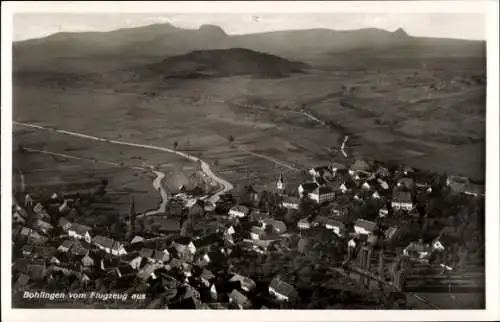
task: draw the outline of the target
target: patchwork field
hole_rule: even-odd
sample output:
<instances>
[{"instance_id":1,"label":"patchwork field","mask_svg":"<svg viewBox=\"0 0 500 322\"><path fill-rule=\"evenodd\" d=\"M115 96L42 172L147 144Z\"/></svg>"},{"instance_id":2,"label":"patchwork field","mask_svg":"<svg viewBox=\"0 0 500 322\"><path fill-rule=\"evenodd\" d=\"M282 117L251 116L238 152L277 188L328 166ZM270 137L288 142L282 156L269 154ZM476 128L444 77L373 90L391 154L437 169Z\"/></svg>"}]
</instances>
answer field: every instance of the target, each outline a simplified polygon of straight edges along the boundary
<instances>
[{"instance_id":1,"label":"patchwork field","mask_svg":"<svg viewBox=\"0 0 500 322\"><path fill-rule=\"evenodd\" d=\"M14 92L14 119L108 138L167 147L176 145L178 149L199 157L212 165L216 171L236 186L245 183L273 184L281 170L293 177L307 167L331 161L338 151L339 142L345 134L351 137L349 144L351 157L366 156L388 161L397 161L434 171L461 174L480 181L484 179L485 86L480 77L484 71L480 67L469 68L448 70L403 69L383 71L341 71L313 70L308 73L281 79L258 79L244 76L223 78L153 82L126 81L113 82L108 73L94 81L82 81L67 88L42 84L17 82ZM92 142L92 154L117 160L130 157L128 151L121 151L121 147L97 146ZM141 156L145 162L156 165L173 163L166 154L147 151L131 151L136 156ZM67 147L66 137L51 138L59 148ZM80 142L72 142L72 148L78 149ZM89 143L81 141L82 147Z\"/></svg>"}]
</instances>

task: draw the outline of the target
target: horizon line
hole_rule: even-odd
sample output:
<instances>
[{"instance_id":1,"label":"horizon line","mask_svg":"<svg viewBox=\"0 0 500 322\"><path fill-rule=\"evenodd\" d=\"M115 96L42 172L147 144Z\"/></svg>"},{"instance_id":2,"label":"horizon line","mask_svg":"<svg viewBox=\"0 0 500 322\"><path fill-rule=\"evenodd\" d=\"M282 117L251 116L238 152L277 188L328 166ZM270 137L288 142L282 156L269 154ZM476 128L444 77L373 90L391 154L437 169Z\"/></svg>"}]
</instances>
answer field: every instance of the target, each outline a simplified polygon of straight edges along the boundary
<instances>
[{"instance_id":1,"label":"horizon line","mask_svg":"<svg viewBox=\"0 0 500 322\"><path fill-rule=\"evenodd\" d=\"M125 27L106 30L89 30L61 31L55 32L42 36L26 38L12 41L12 43L16 43L33 40L38 40L51 37L52 36L60 34L82 33L106 33L115 32L121 30L128 30L144 28L155 26L170 26L180 30L190 30L194 31L199 30L204 26L209 26L219 28L228 36L238 36L253 35L274 33L278 32L297 31L309 31L320 30L336 32L343 32L367 30L378 30L390 33L394 33L401 30L410 38L421 38L444 39L448 39L468 41L473 41L486 42L486 39L472 38L462 38L449 36L445 37L419 36L415 36L408 33L403 27L399 27L392 31L390 30L378 27L363 27L355 29L343 29L321 28L293 28L264 31L240 33L229 33L221 26L214 24L202 24L197 28L189 28L179 27L170 22L158 22L156 23L147 24L131 27Z\"/></svg>"}]
</instances>

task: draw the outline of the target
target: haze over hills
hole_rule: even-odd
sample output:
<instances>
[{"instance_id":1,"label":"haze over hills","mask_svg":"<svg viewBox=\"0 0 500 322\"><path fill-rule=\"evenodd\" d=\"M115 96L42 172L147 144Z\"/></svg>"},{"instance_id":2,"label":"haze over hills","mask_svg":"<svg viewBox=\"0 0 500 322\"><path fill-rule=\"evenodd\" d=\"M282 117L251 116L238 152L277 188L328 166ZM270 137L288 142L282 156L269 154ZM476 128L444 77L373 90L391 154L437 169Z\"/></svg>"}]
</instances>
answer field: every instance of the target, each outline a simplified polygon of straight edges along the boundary
<instances>
[{"instance_id":1,"label":"haze over hills","mask_svg":"<svg viewBox=\"0 0 500 322\"><path fill-rule=\"evenodd\" d=\"M204 25L197 29L182 29L167 23L127 29L120 29L108 32L57 33L46 37L13 43L14 70L46 68L50 69L53 64L61 66L59 62L64 59L77 59L91 61L114 61L112 65L101 64L103 68L119 68L136 65L147 64L160 61L166 57L185 54L192 51L237 48L243 48L278 56L291 60L297 60L312 64L322 64L331 62L332 56L345 53L374 57L397 58L475 57L485 58L485 42L464 40L412 37L400 28L394 32L373 28L354 30L343 30L317 29L280 31L241 35L228 35L218 26ZM119 65L115 59L120 59Z\"/></svg>"}]
</instances>

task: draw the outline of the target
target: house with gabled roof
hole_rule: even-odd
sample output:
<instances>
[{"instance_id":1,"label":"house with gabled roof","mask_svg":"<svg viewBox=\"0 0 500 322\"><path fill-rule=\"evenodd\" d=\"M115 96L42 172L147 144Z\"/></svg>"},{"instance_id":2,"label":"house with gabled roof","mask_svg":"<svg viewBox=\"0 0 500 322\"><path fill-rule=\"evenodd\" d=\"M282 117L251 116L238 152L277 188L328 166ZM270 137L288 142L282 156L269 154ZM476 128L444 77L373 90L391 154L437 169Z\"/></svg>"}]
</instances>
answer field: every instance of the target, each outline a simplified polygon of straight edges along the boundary
<instances>
[{"instance_id":1,"label":"house with gabled roof","mask_svg":"<svg viewBox=\"0 0 500 322\"><path fill-rule=\"evenodd\" d=\"M388 241L390 241L396 239L400 233L400 229L399 228L395 226L392 226L385 230L384 235L385 239Z\"/></svg>"},{"instance_id":2,"label":"house with gabled roof","mask_svg":"<svg viewBox=\"0 0 500 322\"><path fill-rule=\"evenodd\" d=\"M409 177L402 177L397 180L397 186L399 187L403 187L407 189L413 189L414 185L415 184L413 179Z\"/></svg>"},{"instance_id":3,"label":"house with gabled roof","mask_svg":"<svg viewBox=\"0 0 500 322\"><path fill-rule=\"evenodd\" d=\"M134 258L129 261L129 265L134 269L138 270L141 266L143 262L143 258L140 256L135 256Z\"/></svg>"},{"instance_id":4,"label":"house with gabled roof","mask_svg":"<svg viewBox=\"0 0 500 322\"><path fill-rule=\"evenodd\" d=\"M70 250L70 253L75 256L84 256L88 254L89 253L89 249L88 249L78 242L77 242L75 243L74 243Z\"/></svg>"},{"instance_id":5,"label":"house with gabled roof","mask_svg":"<svg viewBox=\"0 0 500 322\"><path fill-rule=\"evenodd\" d=\"M229 282L236 283L238 283L240 289L246 292L250 292L256 288L256 282L251 279L245 276L238 274L235 273L229 280Z\"/></svg>"},{"instance_id":6,"label":"house with gabled roof","mask_svg":"<svg viewBox=\"0 0 500 322\"><path fill-rule=\"evenodd\" d=\"M377 228L377 224L374 222L363 219L359 219L355 221L354 229L356 234L363 235L373 235Z\"/></svg>"},{"instance_id":7,"label":"house with gabled roof","mask_svg":"<svg viewBox=\"0 0 500 322\"><path fill-rule=\"evenodd\" d=\"M169 251L165 249L163 250L155 250L152 257L151 258L152 261L158 263L165 263L169 261L170 257Z\"/></svg>"},{"instance_id":8,"label":"house with gabled roof","mask_svg":"<svg viewBox=\"0 0 500 322\"><path fill-rule=\"evenodd\" d=\"M87 226L75 223L72 223L67 232L68 232L68 236L73 237L77 239L82 239L89 243L91 242L91 238L90 231L91 233L91 228Z\"/></svg>"},{"instance_id":9,"label":"house with gabled roof","mask_svg":"<svg viewBox=\"0 0 500 322\"><path fill-rule=\"evenodd\" d=\"M34 250L34 247L35 246L27 244L29 245L24 245L22 248L22 252L23 256L27 257L28 256L32 255L32 254Z\"/></svg>"},{"instance_id":10,"label":"house with gabled roof","mask_svg":"<svg viewBox=\"0 0 500 322\"><path fill-rule=\"evenodd\" d=\"M67 218L61 217L60 217L58 221L58 225L62 230L66 232L70 229L71 225L71 222L66 219Z\"/></svg>"},{"instance_id":11,"label":"house with gabled roof","mask_svg":"<svg viewBox=\"0 0 500 322\"><path fill-rule=\"evenodd\" d=\"M34 224L34 226L33 227L38 231L46 235L47 235L52 231L54 227L49 223L45 221L38 219Z\"/></svg>"},{"instance_id":12,"label":"house with gabled roof","mask_svg":"<svg viewBox=\"0 0 500 322\"><path fill-rule=\"evenodd\" d=\"M283 199L281 204L283 208L290 209L298 210L300 205L300 198L291 196L283 196Z\"/></svg>"},{"instance_id":13,"label":"house with gabled roof","mask_svg":"<svg viewBox=\"0 0 500 322\"><path fill-rule=\"evenodd\" d=\"M137 235L135 236L134 236L130 243L132 244L144 242L145 239L142 237Z\"/></svg>"},{"instance_id":14,"label":"house with gabled roof","mask_svg":"<svg viewBox=\"0 0 500 322\"><path fill-rule=\"evenodd\" d=\"M379 166L375 172L375 175L380 178L386 178L391 176L391 172L386 167L380 166Z\"/></svg>"},{"instance_id":15,"label":"house with gabled roof","mask_svg":"<svg viewBox=\"0 0 500 322\"><path fill-rule=\"evenodd\" d=\"M410 211L413 207L413 202L411 194L408 192L395 189L393 193L392 198L391 205L394 210L403 210Z\"/></svg>"},{"instance_id":16,"label":"house with gabled roof","mask_svg":"<svg viewBox=\"0 0 500 322\"><path fill-rule=\"evenodd\" d=\"M320 167L316 167L309 169L308 173L314 178L319 178L327 176L332 176L332 174L330 168L327 166L318 166Z\"/></svg>"},{"instance_id":17,"label":"house with gabled roof","mask_svg":"<svg viewBox=\"0 0 500 322\"><path fill-rule=\"evenodd\" d=\"M222 244L224 240L223 239L221 235L217 233L212 233L193 240L193 243L197 250L204 249L209 250L212 246L216 246Z\"/></svg>"},{"instance_id":18,"label":"house with gabled roof","mask_svg":"<svg viewBox=\"0 0 500 322\"><path fill-rule=\"evenodd\" d=\"M335 174L340 171L346 170L347 168L348 167L344 164L337 162L332 162L329 167L331 172L334 174Z\"/></svg>"},{"instance_id":19,"label":"house with gabled roof","mask_svg":"<svg viewBox=\"0 0 500 322\"><path fill-rule=\"evenodd\" d=\"M142 248L139 252L139 256L145 259L149 259L152 258L154 250L150 248Z\"/></svg>"},{"instance_id":20,"label":"house with gabled roof","mask_svg":"<svg viewBox=\"0 0 500 322\"><path fill-rule=\"evenodd\" d=\"M24 224L26 223L26 219L23 217L19 211L14 211L12 217L12 223L15 224Z\"/></svg>"},{"instance_id":21,"label":"house with gabled roof","mask_svg":"<svg viewBox=\"0 0 500 322\"><path fill-rule=\"evenodd\" d=\"M251 302L245 295L238 291L239 290L233 289L229 295L229 302L235 305L240 309L248 309L252 306Z\"/></svg>"},{"instance_id":22,"label":"house with gabled roof","mask_svg":"<svg viewBox=\"0 0 500 322\"><path fill-rule=\"evenodd\" d=\"M281 301L289 302L293 302L298 299L298 293L293 286L285 282L278 277L275 277L271 282L268 289L269 290L269 294L273 296L277 299Z\"/></svg>"},{"instance_id":23,"label":"house with gabled roof","mask_svg":"<svg viewBox=\"0 0 500 322\"><path fill-rule=\"evenodd\" d=\"M112 253L116 253L116 249L115 252L113 251L115 248L115 242L113 239L99 235L95 237L93 242L95 246L96 246L100 249L103 250L107 253L111 254Z\"/></svg>"},{"instance_id":24,"label":"house with gabled roof","mask_svg":"<svg viewBox=\"0 0 500 322\"><path fill-rule=\"evenodd\" d=\"M36 246L38 247L34 247L33 252L34 255L39 258L49 258L53 256L57 253L57 249L55 247L47 246Z\"/></svg>"},{"instance_id":25,"label":"house with gabled roof","mask_svg":"<svg viewBox=\"0 0 500 322\"><path fill-rule=\"evenodd\" d=\"M431 246L427 244L425 244L421 239L417 242L412 242L403 250L403 254L419 260L423 260L426 261L430 255L432 250Z\"/></svg>"},{"instance_id":26,"label":"house with gabled roof","mask_svg":"<svg viewBox=\"0 0 500 322\"><path fill-rule=\"evenodd\" d=\"M435 251L441 252L446 250L450 248L453 244L452 239L445 235L441 234L433 240L431 244L432 250Z\"/></svg>"},{"instance_id":27,"label":"house with gabled roof","mask_svg":"<svg viewBox=\"0 0 500 322\"><path fill-rule=\"evenodd\" d=\"M336 235L341 236L344 230L345 230L345 226L343 222L336 220L332 219L328 219L325 224L325 228L329 230L332 230Z\"/></svg>"},{"instance_id":28,"label":"house with gabled roof","mask_svg":"<svg viewBox=\"0 0 500 322\"><path fill-rule=\"evenodd\" d=\"M256 226L255 226L251 228L250 233L250 237L252 240L256 240L265 239L266 235L265 231L262 227Z\"/></svg>"},{"instance_id":29,"label":"house with gabled roof","mask_svg":"<svg viewBox=\"0 0 500 322\"><path fill-rule=\"evenodd\" d=\"M303 218L299 220L297 224L297 227L302 230L309 229L310 229L312 225L311 224L307 218Z\"/></svg>"},{"instance_id":30,"label":"house with gabled roof","mask_svg":"<svg viewBox=\"0 0 500 322\"><path fill-rule=\"evenodd\" d=\"M384 206L380 208L378 212L379 216L379 217L383 218L387 216L388 216L389 212L389 211L386 206Z\"/></svg>"},{"instance_id":31,"label":"house with gabled roof","mask_svg":"<svg viewBox=\"0 0 500 322\"><path fill-rule=\"evenodd\" d=\"M307 182L299 185L298 189L298 193L301 197L305 195L308 195L320 187L319 186L316 182Z\"/></svg>"},{"instance_id":32,"label":"house with gabled roof","mask_svg":"<svg viewBox=\"0 0 500 322\"><path fill-rule=\"evenodd\" d=\"M28 275L24 274L20 274L15 283L13 286L13 291L21 289L28 285L30 278Z\"/></svg>"},{"instance_id":33,"label":"house with gabled roof","mask_svg":"<svg viewBox=\"0 0 500 322\"><path fill-rule=\"evenodd\" d=\"M191 238L187 237L181 237L176 240L173 244L173 248L174 248L179 258L184 259L192 258L196 252L196 247L193 242Z\"/></svg>"},{"instance_id":34,"label":"house with gabled roof","mask_svg":"<svg viewBox=\"0 0 500 322\"><path fill-rule=\"evenodd\" d=\"M309 198L310 198L320 204L330 201L335 199L335 193L331 188L327 187L319 187L313 191L309 194Z\"/></svg>"},{"instance_id":35,"label":"house with gabled roof","mask_svg":"<svg viewBox=\"0 0 500 322\"><path fill-rule=\"evenodd\" d=\"M86 254L81 260L83 266L86 267L90 267L94 265L94 260L88 255L90 254Z\"/></svg>"},{"instance_id":36,"label":"house with gabled roof","mask_svg":"<svg viewBox=\"0 0 500 322\"><path fill-rule=\"evenodd\" d=\"M200 275L200 279L203 284L207 287L209 287L213 282L216 276L209 270L207 269L202 269L202 271Z\"/></svg>"},{"instance_id":37,"label":"house with gabled roof","mask_svg":"<svg viewBox=\"0 0 500 322\"><path fill-rule=\"evenodd\" d=\"M27 241L28 243L39 244L43 244L47 242L48 238L44 236L43 236L36 231L32 229L27 227L23 227L20 232L20 235L24 237Z\"/></svg>"},{"instance_id":38,"label":"house with gabled roof","mask_svg":"<svg viewBox=\"0 0 500 322\"><path fill-rule=\"evenodd\" d=\"M147 263L142 269L141 268L137 274L137 277L143 280L148 280L149 278L156 279L157 277L154 271L161 267L163 266L160 264Z\"/></svg>"},{"instance_id":39,"label":"house with gabled roof","mask_svg":"<svg viewBox=\"0 0 500 322\"><path fill-rule=\"evenodd\" d=\"M247 207L243 205L236 205L231 208L228 213L230 217L241 218L248 216L249 212L250 214L250 209Z\"/></svg>"}]
</instances>

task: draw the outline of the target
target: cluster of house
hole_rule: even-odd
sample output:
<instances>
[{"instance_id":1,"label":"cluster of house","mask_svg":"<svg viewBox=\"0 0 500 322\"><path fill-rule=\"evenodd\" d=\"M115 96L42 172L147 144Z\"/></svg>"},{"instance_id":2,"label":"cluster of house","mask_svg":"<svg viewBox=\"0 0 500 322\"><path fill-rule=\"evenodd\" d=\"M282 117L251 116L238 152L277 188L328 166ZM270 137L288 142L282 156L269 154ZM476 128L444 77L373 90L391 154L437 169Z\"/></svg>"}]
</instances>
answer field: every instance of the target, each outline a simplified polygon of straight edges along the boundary
<instances>
[{"instance_id":1,"label":"cluster of house","mask_svg":"<svg viewBox=\"0 0 500 322\"><path fill-rule=\"evenodd\" d=\"M15 225L22 239L21 257L16 260L13 267L17 278L13 290L21 290L32 281L42 281L53 279L56 273L76 277L77 284L86 285L102 278L128 282L132 279L141 282L128 284L147 288L156 283L161 283L165 289L175 289L177 296L172 301L172 307L189 308L198 308L206 303L226 308L230 304L242 309L252 307L249 294L255 291L256 283L250 279L234 272L227 276L219 276L210 270L212 264L225 262L232 252L233 241L232 236L238 233L233 225L227 225L224 231L200 237L186 237L176 236L148 239L138 236L125 243L103 236L93 234L91 227L68 221L63 215L58 219L57 226L43 232L38 229L38 219L33 229L24 226L29 210L50 221L50 215L41 203L35 203L28 195L24 207L14 201L14 213L25 219L24 223L18 221ZM268 294L277 301L291 301L297 298L297 292L288 284L276 277L269 285ZM286 224L268 219L262 223L275 228L272 230L277 236L286 230Z\"/></svg>"},{"instance_id":2,"label":"cluster of house","mask_svg":"<svg viewBox=\"0 0 500 322\"><path fill-rule=\"evenodd\" d=\"M19 237L23 245L21 259L17 260L14 266L18 273L15 288L20 290L31 281L50 277L56 272L75 277L78 282L85 284L103 278L125 281L137 288L146 288L159 283L167 290L176 289L178 294L170 302L181 308L197 308L206 303L225 308L230 304L242 309L253 307L250 299L256 287L254 281L233 271L229 277L210 270L230 257L236 243L244 250L265 253L274 242L313 228L321 227L339 236L348 236L347 253L363 244L375 244L382 232L387 241L398 235L398 227L391 227L381 232L376 222L361 218L355 220L350 232L344 218L350 206L337 206L336 201L341 196L353 202L375 201L379 218L389 217L393 214L414 214L416 206L415 197L416 193L430 194L432 190L429 178L421 177L411 168L403 167L393 170L361 160L357 160L348 166L340 163L333 163L328 166L312 168L308 172L312 179L297 186L297 193L288 193L284 176L280 176L276 185L281 201L280 206L290 211L298 211L303 198L308 198L322 207L330 207L329 215L308 216L299 220L296 227L288 227L285 222L272 217L268 212L239 204L230 206L226 223L214 233L199 237L176 236L160 237L149 239L139 236L125 242L93 233L91 227L67 220L65 214L72 211L71 200L59 198L56 194L52 196L52 212L26 194L23 207L14 198L13 211L14 236ZM432 253L446 251L447 243L444 237L440 236L427 245L421 241L409 245L404 249L403 254L426 262ZM293 286L277 277L269 284L268 295L278 301L294 301L299 296ZM203 208L197 198L182 194L175 197L182 201L183 207L199 207L202 212L212 211L214 207ZM462 182L465 187L471 187L467 181L450 177L447 183L451 189ZM36 219L28 221L28 214L34 214ZM456 191L467 193L468 189L464 188ZM137 280L142 283L130 283L130 279Z\"/></svg>"}]
</instances>

